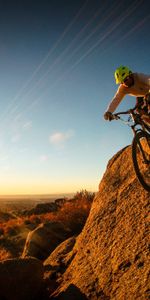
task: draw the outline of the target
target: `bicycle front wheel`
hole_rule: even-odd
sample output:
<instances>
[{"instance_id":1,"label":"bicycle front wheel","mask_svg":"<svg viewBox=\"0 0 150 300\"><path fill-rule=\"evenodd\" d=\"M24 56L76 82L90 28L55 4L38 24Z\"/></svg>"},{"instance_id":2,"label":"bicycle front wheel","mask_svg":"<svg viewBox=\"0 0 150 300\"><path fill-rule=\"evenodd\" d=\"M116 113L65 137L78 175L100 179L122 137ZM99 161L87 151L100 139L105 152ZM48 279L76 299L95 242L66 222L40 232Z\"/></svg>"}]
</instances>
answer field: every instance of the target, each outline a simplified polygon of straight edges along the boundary
<instances>
[{"instance_id":1,"label":"bicycle front wheel","mask_svg":"<svg viewBox=\"0 0 150 300\"><path fill-rule=\"evenodd\" d=\"M144 188L145 190L150 191L150 136L147 132L143 131L139 131L135 136L132 143L132 156L135 172L139 181Z\"/></svg>"}]
</instances>

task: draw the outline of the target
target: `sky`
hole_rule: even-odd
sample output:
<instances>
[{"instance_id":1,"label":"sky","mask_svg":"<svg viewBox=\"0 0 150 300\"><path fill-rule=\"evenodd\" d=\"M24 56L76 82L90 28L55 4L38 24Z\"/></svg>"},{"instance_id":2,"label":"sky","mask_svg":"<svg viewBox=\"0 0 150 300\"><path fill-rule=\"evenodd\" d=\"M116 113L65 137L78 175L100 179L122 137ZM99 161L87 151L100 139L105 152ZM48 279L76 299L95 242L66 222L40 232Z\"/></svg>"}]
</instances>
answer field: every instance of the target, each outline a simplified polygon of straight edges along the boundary
<instances>
[{"instance_id":1,"label":"sky","mask_svg":"<svg viewBox=\"0 0 150 300\"><path fill-rule=\"evenodd\" d=\"M148 0L121 1L81 0L36 0L16 1L5 0L0 2L0 195L17 194L37 194L70 193L85 189L89 191L97 191L99 183L106 169L108 161L115 153L127 145L131 144L132 138L132 133L129 127L118 121L106 122L103 118L103 114L117 89L114 78L114 71L121 64L128 66L135 72L149 74L150 58L150 13ZM117 110L125 110L134 106L135 98L130 96L126 96Z\"/></svg>"}]
</instances>

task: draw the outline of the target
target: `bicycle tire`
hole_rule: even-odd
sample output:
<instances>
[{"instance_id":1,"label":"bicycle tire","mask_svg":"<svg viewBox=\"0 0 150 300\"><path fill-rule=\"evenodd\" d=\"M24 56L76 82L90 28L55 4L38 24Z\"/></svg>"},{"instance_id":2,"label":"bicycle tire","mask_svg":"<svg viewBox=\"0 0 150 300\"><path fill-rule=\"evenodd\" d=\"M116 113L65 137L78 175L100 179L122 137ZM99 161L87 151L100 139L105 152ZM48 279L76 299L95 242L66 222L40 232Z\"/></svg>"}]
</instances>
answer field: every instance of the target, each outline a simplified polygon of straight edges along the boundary
<instances>
[{"instance_id":1,"label":"bicycle tire","mask_svg":"<svg viewBox=\"0 0 150 300\"><path fill-rule=\"evenodd\" d=\"M132 157L134 169L138 179L141 184L145 190L150 191L150 161L149 157L150 157L149 153L150 149L150 136L147 132L143 131L138 131L133 139L132 146ZM144 179L147 179L143 175L141 171L140 166L138 160L138 156L139 154L142 158L140 147L142 148L142 152L143 151L145 156L147 155L144 149L141 141L144 137L145 138L148 146L148 158L149 162L147 165L147 172L148 182Z\"/></svg>"}]
</instances>

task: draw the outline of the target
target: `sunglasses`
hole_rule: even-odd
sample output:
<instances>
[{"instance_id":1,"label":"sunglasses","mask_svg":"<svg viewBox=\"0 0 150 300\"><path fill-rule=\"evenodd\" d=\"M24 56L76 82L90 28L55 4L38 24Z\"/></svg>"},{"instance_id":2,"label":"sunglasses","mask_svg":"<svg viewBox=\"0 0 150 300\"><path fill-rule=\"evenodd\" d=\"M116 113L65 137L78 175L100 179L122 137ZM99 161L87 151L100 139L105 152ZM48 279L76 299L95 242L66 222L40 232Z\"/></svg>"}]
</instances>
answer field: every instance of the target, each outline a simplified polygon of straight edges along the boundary
<instances>
[{"instance_id":1,"label":"sunglasses","mask_svg":"<svg viewBox=\"0 0 150 300\"><path fill-rule=\"evenodd\" d=\"M127 83L131 77L132 76L127 76L123 81L122 83Z\"/></svg>"}]
</instances>

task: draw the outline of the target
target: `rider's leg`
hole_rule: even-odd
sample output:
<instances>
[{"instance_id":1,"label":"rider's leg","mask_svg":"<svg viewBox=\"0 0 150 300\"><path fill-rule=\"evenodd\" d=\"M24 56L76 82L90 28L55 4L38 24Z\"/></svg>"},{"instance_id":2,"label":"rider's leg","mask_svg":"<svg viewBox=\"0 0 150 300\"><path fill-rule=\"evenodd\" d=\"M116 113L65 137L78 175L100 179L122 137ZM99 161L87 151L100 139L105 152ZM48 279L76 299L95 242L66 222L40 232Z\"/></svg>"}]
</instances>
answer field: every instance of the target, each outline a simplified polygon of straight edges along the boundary
<instances>
[{"instance_id":1,"label":"rider's leg","mask_svg":"<svg viewBox=\"0 0 150 300\"><path fill-rule=\"evenodd\" d=\"M137 113L139 113L143 120L150 126L150 110L149 112L150 108L150 94L148 94L144 97L136 97L136 109Z\"/></svg>"},{"instance_id":2,"label":"rider's leg","mask_svg":"<svg viewBox=\"0 0 150 300\"><path fill-rule=\"evenodd\" d=\"M150 113L150 91L145 97L145 99L147 104L148 110L149 115Z\"/></svg>"},{"instance_id":3,"label":"rider's leg","mask_svg":"<svg viewBox=\"0 0 150 300\"><path fill-rule=\"evenodd\" d=\"M141 115L143 116L141 116L144 121L150 126L150 114L147 115L143 114Z\"/></svg>"}]
</instances>

